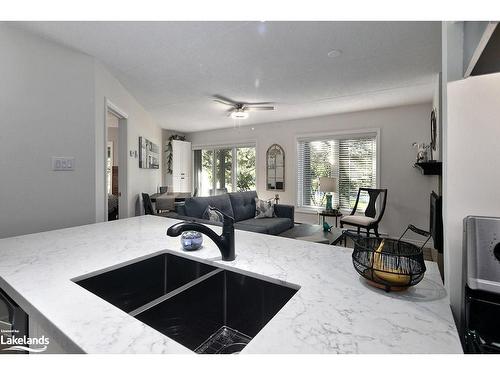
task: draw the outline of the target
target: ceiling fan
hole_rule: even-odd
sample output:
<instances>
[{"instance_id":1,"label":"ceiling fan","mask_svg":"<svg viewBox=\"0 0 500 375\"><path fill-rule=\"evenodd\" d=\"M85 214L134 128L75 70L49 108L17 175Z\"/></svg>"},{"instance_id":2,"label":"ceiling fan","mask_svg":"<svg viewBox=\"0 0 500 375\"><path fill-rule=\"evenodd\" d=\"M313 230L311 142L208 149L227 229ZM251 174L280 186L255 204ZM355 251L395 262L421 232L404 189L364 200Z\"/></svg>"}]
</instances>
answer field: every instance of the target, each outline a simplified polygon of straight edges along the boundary
<instances>
[{"instance_id":1,"label":"ceiling fan","mask_svg":"<svg viewBox=\"0 0 500 375\"><path fill-rule=\"evenodd\" d=\"M213 101L226 105L230 107L228 111L228 116L234 119L245 119L249 117L249 111L263 111L275 110L274 103L270 102L251 103L234 101L230 99L220 95L213 95Z\"/></svg>"}]
</instances>

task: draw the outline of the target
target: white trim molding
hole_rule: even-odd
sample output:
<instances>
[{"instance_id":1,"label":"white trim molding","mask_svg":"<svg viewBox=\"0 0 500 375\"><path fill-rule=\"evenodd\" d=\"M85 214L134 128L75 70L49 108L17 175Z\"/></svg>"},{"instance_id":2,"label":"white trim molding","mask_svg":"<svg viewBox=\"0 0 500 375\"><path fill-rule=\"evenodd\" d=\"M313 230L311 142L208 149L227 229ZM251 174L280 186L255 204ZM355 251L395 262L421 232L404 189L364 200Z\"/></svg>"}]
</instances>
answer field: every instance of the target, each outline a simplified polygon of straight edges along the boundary
<instances>
[{"instance_id":1,"label":"white trim molding","mask_svg":"<svg viewBox=\"0 0 500 375\"><path fill-rule=\"evenodd\" d=\"M227 142L223 143L203 144L192 144L192 150L209 149L220 149L238 147L256 147L257 145L257 140L253 139L253 140L234 142L227 143Z\"/></svg>"}]
</instances>

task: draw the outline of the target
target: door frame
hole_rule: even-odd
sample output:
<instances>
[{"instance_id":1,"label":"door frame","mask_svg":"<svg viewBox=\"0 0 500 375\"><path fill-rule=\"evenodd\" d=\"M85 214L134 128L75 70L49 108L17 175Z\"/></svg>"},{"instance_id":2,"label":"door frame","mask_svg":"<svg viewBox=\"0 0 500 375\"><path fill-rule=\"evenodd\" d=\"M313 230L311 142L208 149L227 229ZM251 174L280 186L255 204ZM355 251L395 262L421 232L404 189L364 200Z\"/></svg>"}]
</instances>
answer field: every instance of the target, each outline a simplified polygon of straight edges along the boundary
<instances>
[{"instance_id":1,"label":"door frame","mask_svg":"<svg viewBox=\"0 0 500 375\"><path fill-rule=\"evenodd\" d=\"M128 141L127 137L128 115L110 100L105 97L104 114L104 154L105 156L103 165L104 183L104 221L108 221L108 204L106 175L107 163L107 152L108 124L107 115L108 111L112 113L119 118L118 132L119 136L118 149L119 177L118 179L119 187L119 218L125 218L129 217L128 190L128 180L127 176L128 166Z\"/></svg>"}]
</instances>

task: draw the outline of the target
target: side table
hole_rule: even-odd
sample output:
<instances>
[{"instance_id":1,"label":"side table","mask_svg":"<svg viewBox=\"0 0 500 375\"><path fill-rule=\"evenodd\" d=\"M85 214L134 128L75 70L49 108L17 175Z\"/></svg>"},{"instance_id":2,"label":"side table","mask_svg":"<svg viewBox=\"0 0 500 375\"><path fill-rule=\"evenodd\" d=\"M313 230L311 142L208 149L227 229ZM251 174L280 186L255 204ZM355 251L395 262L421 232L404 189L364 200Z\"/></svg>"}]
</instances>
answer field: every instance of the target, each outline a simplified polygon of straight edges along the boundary
<instances>
[{"instance_id":1,"label":"side table","mask_svg":"<svg viewBox=\"0 0 500 375\"><path fill-rule=\"evenodd\" d=\"M343 216L341 212L336 210L330 211L323 210L323 211L318 212L318 224L322 224L323 223L324 224L326 216L327 217L334 217L335 219L335 227L338 227L338 218ZM323 222L321 223L321 217L323 218Z\"/></svg>"}]
</instances>

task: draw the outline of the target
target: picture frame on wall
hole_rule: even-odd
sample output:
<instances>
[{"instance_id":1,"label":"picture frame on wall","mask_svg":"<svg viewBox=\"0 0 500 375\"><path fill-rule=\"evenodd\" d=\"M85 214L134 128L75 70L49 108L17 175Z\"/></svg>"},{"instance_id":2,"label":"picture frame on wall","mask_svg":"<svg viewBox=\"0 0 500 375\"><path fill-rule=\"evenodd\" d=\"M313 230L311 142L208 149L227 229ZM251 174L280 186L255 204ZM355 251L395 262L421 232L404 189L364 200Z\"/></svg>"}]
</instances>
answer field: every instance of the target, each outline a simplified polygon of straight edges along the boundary
<instances>
[{"instance_id":1,"label":"picture frame on wall","mask_svg":"<svg viewBox=\"0 0 500 375\"><path fill-rule=\"evenodd\" d=\"M139 168L144 169L159 169L159 147L155 144L147 139L143 137L139 137Z\"/></svg>"}]
</instances>

